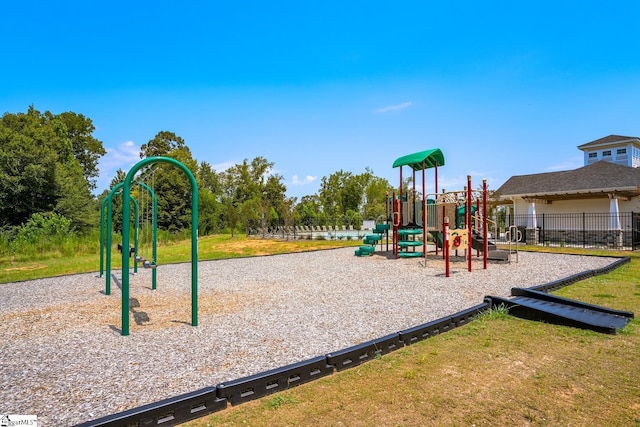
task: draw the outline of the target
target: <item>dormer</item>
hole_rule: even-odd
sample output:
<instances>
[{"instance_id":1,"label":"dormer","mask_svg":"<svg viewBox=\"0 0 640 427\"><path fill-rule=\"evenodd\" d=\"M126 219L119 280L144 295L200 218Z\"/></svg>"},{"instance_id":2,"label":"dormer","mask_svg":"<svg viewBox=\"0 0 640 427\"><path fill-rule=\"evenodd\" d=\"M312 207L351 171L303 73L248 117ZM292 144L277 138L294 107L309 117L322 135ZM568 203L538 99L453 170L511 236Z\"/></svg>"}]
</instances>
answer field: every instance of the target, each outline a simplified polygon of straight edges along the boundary
<instances>
[{"instance_id":1,"label":"dormer","mask_svg":"<svg viewBox=\"0 0 640 427\"><path fill-rule=\"evenodd\" d=\"M601 160L609 161L618 164L631 167L640 167L640 138L636 137L615 135L609 135L609 136L595 140L577 147L584 152L584 165L586 166Z\"/></svg>"}]
</instances>

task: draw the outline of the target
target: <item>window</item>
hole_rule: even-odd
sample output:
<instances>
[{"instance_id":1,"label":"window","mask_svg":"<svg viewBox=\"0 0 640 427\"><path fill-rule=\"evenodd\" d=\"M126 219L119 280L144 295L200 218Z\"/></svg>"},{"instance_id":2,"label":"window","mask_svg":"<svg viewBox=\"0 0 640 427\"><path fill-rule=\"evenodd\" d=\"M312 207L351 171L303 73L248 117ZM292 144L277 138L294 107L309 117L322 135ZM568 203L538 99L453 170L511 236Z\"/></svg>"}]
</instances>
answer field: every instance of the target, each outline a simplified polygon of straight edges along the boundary
<instances>
[{"instance_id":1,"label":"window","mask_svg":"<svg viewBox=\"0 0 640 427\"><path fill-rule=\"evenodd\" d=\"M626 154L626 148L620 148L622 149L617 149L617 150L616 154L619 155Z\"/></svg>"},{"instance_id":2,"label":"window","mask_svg":"<svg viewBox=\"0 0 640 427\"><path fill-rule=\"evenodd\" d=\"M603 157L607 156L611 156L611 150L604 150L602 153Z\"/></svg>"},{"instance_id":3,"label":"window","mask_svg":"<svg viewBox=\"0 0 640 427\"><path fill-rule=\"evenodd\" d=\"M592 153L588 153L588 158L590 159L597 158L597 153L595 152L590 152Z\"/></svg>"}]
</instances>

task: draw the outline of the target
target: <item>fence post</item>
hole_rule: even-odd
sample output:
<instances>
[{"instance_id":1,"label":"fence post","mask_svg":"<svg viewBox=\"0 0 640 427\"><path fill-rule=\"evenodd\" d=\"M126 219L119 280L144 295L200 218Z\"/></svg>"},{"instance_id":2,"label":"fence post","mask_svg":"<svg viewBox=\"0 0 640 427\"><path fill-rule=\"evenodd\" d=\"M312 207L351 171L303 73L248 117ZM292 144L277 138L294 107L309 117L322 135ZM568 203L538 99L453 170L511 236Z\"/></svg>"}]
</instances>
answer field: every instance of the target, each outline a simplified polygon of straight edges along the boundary
<instances>
[{"instance_id":1,"label":"fence post","mask_svg":"<svg viewBox=\"0 0 640 427\"><path fill-rule=\"evenodd\" d=\"M635 251L637 242L636 233L637 235L636 224L636 215L632 210L631 212L631 245L632 251Z\"/></svg>"},{"instance_id":2,"label":"fence post","mask_svg":"<svg viewBox=\"0 0 640 427\"><path fill-rule=\"evenodd\" d=\"M584 211L582 214L582 223L583 241L583 248L586 248L586 224L585 217L586 213Z\"/></svg>"}]
</instances>

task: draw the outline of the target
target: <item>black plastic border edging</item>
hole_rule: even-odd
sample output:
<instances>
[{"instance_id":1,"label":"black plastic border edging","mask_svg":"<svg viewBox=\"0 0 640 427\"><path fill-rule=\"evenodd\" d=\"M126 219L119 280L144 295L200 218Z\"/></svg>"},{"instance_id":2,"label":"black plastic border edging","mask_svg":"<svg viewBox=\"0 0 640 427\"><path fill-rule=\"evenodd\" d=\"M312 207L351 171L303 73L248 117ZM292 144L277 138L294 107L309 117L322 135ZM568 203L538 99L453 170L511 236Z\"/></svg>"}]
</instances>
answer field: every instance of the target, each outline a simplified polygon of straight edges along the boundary
<instances>
[{"instance_id":1,"label":"black plastic border edging","mask_svg":"<svg viewBox=\"0 0 640 427\"><path fill-rule=\"evenodd\" d=\"M227 404L236 405L296 386L361 364L378 356L389 353L400 348L468 323L484 311L490 309L492 303L486 298L484 303L434 321L334 352L329 354L220 384L215 387L208 387L201 390L167 399L77 425L76 427L124 427L134 425L139 427L156 426L174 426L227 408Z\"/></svg>"},{"instance_id":2,"label":"black plastic border edging","mask_svg":"<svg viewBox=\"0 0 640 427\"><path fill-rule=\"evenodd\" d=\"M487 297L483 303L467 309L455 314L404 330L399 333L401 341L405 344L410 345L419 341L426 339L467 323L484 311L491 308L490 298Z\"/></svg>"},{"instance_id":3,"label":"black plastic border edging","mask_svg":"<svg viewBox=\"0 0 640 427\"><path fill-rule=\"evenodd\" d=\"M334 352L330 353L326 356L327 363L335 367L336 371L340 371L346 369L356 366L372 359L380 355L388 353L397 349L404 345L398 333L395 333Z\"/></svg>"},{"instance_id":4,"label":"black plastic border edging","mask_svg":"<svg viewBox=\"0 0 640 427\"><path fill-rule=\"evenodd\" d=\"M217 387L207 387L200 390L173 397L115 414L79 424L77 427L117 427L135 425L139 427L148 426L171 426L201 417L227 408L227 400L217 398Z\"/></svg>"},{"instance_id":5,"label":"black plastic border edging","mask_svg":"<svg viewBox=\"0 0 640 427\"><path fill-rule=\"evenodd\" d=\"M608 273L625 264L630 262L630 257L622 257L607 266L600 268L586 271L572 275L562 279L529 288L529 289L544 292L550 292L591 277Z\"/></svg>"},{"instance_id":6,"label":"black plastic border edging","mask_svg":"<svg viewBox=\"0 0 640 427\"><path fill-rule=\"evenodd\" d=\"M305 361L296 363L246 377L222 383L216 387L218 399L227 399L232 405L236 405L251 400L317 379L321 377L333 374L333 366L328 365L326 356L321 356Z\"/></svg>"},{"instance_id":7,"label":"black plastic border edging","mask_svg":"<svg viewBox=\"0 0 640 427\"><path fill-rule=\"evenodd\" d=\"M134 425L139 427L164 426L168 427L183 423L227 408L228 404L235 405L293 387L334 373L335 372L357 366L376 357L466 324L495 305L490 297L485 297L484 302L454 314L392 334L325 355L301 362L202 389L122 412L79 424L75 427L125 427ZM593 276L607 273L630 261L630 257L625 257L605 267L576 274L563 279L530 288L538 291L549 292Z\"/></svg>"}]
</instances>

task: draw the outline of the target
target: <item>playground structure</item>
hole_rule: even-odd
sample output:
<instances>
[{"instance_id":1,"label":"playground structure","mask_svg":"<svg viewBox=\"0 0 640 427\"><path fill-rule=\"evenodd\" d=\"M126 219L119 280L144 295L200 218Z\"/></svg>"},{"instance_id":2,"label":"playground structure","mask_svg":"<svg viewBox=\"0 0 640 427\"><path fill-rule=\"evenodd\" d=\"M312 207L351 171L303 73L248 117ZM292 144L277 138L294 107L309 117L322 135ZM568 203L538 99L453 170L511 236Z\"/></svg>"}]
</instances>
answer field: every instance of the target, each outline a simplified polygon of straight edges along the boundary
<instances>
[{"instance_id":1,"label":"playground structure","mask_svg":"<svg viewBox=\"0 0 640 427\"><path fill-rule=\"evenodd\" d=\"M464 250L469 272L472 268L472 253L475 248L477 258L482 254L483 266L486 270L488 259L508 260L508 252L498 251L495 245L489 243L488 238L487 199L487 185L485 179L481 190L472 190L471 176L467 176L467 186L462 190L450 192L438 192L438 168L446 163L441 149L436 148L407 155L399 158L393 163L393 167L399 167L400 182L398 194L394 192L391 197L387 196L387 218L385 224L377 224L372 234L366 236L361 247L354 252L356 256L373 255L377 243L389 242L388 229L392 230L391 238L393 249L393 254L396 259L417 257L426 259L428 240L432 239L435 245L435 255L441 250L446 263L446 276L449 276L451 251ZM435 193L425 194L426 183L425 170L434 168ZM412 168L412 188L405 192L403 186L403 166ZM416 172L422 172L422 194L420 198L416 186Z\"/></svg>"},{"instance_id":2,"label":"playground structure","mask_svg":"<svg viewBox=\"0 0 640 427\"><path fill-rule=\"evenodd\" d=\"M157 278L155 269L157 257L157 199L154 190L143 182L139 181L135 183L139 188L139 194L142 194L141 199L143 207L143 215L140 219L140 204L132 195L130 199L134 204L134 244L127 249L122 244L118 244L118 251L121 253L128 252L129 257L133 256L135 261L133 272L137 274L138 263L141 262L143 267L148 268L153 268L152 277L152 289L156 289ZM123 190L124 183L119 183L112 189L107 197L103 201L101 205L100 218L100 264L99 277L102 277L106 269L105 295L110 295L111 291L111 251L104 248L112 248L113 220L113 214L112 209L114 196L121 194ZM139 231L141 223L146 225L150 222L152 226L151 245L151 261L148 261L141 253L139 249ZM146 207L143 189L147 192L152 201L152 217L149 219L149 213ZM105 219L105 207L106 209L106 222ZM144 229L148 229L148 224ZM148 235L146 241L149 241Z\"/></svg>"},{"instance_id":3,"label":"playground structure","mask_svg":"<svg viewBox=\"0 0 640 427\"><path fill-rule=\"evenodd\" d=\"M104 274L103 258L106 258L106 282L105 294L110 295L112 235L113 230L112 219L112 204L114 195L122 194L122 243L118 245L122 256L122 321L121 335L125 336L129 335L130 300L129 271L130 259L133 255L134 261L133 272L137 273L137 265L140 261L144 268L152 268L152 289L156 290L157 244L157 198L153 189L140 181L134 181L138 171L145 167L158 163L168 163L178 167L186 174L190 181L192 192L191 208L192 212L191 255L191 326L198 326L198 306L197 277L198 249L197 245L198 229L198 190L195 178L189 169L180 162L172 158L164 157L149 157L138 162L127 174L125 180L114 187L101 205L100 256L100 278ZM153 215L151 220L153 228L152 237L152 252L150 261L139 253L139 205L137 201L131 194L131 188L137 185L146 191L153 202ZM134 246L130 244L131 201L134 203ZM104 229L105 220L104 215L105 205L107 210L106 217L106 233ZM106 257L103 252L106 246Z\"/></svg>"},{"instance_id":4,"label":"playground structure","mask_svg":"<svg viewBox=\"0 0 640 427\"><path fill-rule=\"evenodd\" d=\"M444 165L444 156L441 150L437 148L400 157L393 163L393 167L400 167L400 188L398 197L394 192L390 199L387 195L386 224L377 224L374 233L365 237L363 246L356 250L355 256L372 255L375 249L375 243L382 241L382 235L386 234L386 240L388 245L388 230L392 227L392 236L393 252L396 258L403 257L426 257L424 247L427 241L426 235L427 231L424 205L425 201L417 202L415 180L416 171L422 171L422 188L425 189L425 170L429 168L435 168L435 179L436 193L438 179L437 175L438 167ZM403 181L403 166L410 166L413 171L413 194L412 207L409 206L408 195L404 195L402 191ZM422 240L418 239L418 235L422 235ZM419 248L424 250L415 250Z\"/></svg>"}]
</instances>

